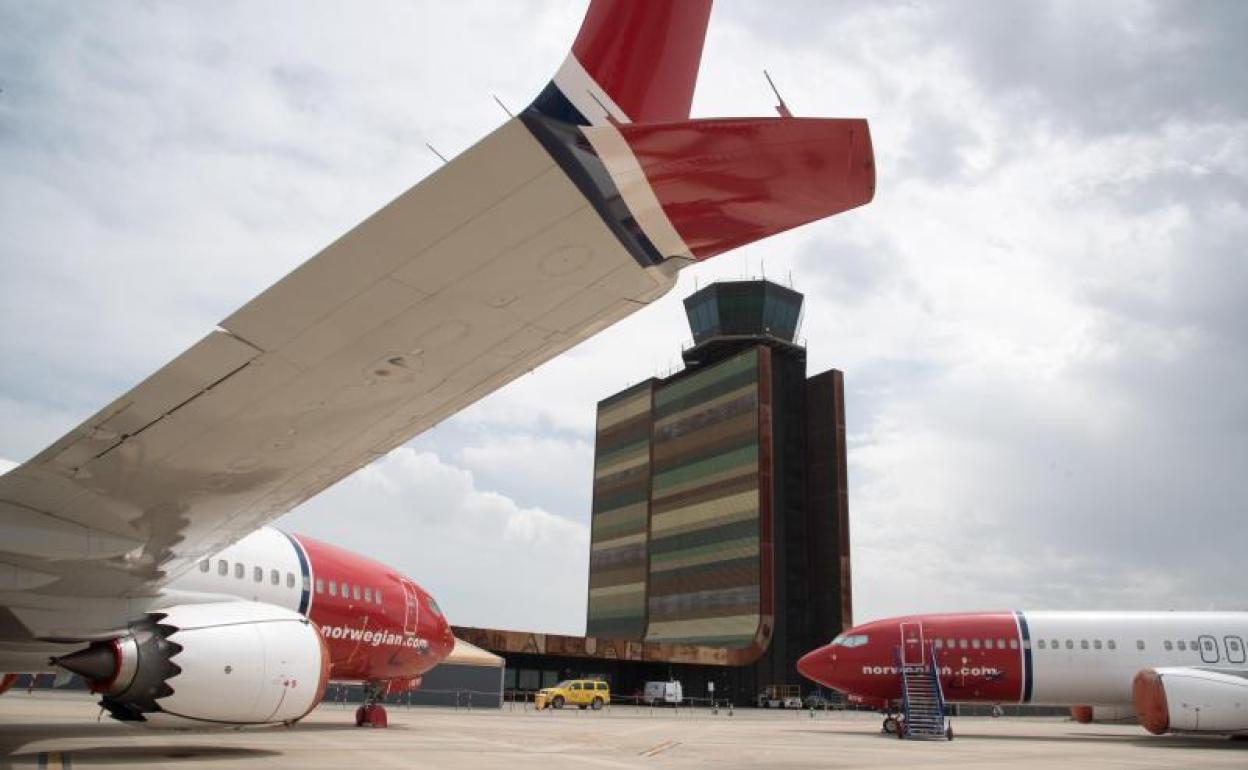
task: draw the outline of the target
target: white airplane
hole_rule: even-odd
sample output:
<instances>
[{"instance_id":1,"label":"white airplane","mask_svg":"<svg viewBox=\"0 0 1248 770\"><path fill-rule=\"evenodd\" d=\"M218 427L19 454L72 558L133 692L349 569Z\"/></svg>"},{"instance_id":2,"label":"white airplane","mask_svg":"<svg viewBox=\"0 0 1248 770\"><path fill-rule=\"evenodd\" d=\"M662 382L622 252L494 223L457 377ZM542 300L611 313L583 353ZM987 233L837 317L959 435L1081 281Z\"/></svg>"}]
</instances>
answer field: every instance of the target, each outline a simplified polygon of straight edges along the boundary
<instances>
[{"instance_id":1,"label":"white airplane","mask_svg":"<svg viewBox=\"0 0 1248 770\"><path fill-rule=\"evenodd\" d=\"M1248 735L1248 612L1027 612L909 615L858 625L800 659L798 669L807 678L882 708L887 713L886 731L905 727L893 716L906 696L906 676L932 679L940 699L947 703L1036 704L1073 707L1080 718L1125 711L1134 714L1145 728L1156 734L1174 732Z\"/></svg>"},{"instance_id":2,"label":"white airplane","mask_svg":"<svg viewBox=\"0 0 1248 770\"><path fill-rule=\"evenodd\" d=\"M258 528L436 423L665 294L682 268L730 249L868 203L874 194L874 158L866 120L791 117L694 119L688 118L710 11L710 0L593 0L569 56L534 103L232 314L185 352L0 480L0 672L36 672L59 665L87 676L114 717L144 724L293 722L313 707L329 675L366 681L374 695L413 678L447 652L446 626L434 603L408 579L378 565ZM386 644L424 651L424 658L407 666L361 665L361 646ZM376 724L376 709L361 719Z\"/></svg>"}]
</instances>

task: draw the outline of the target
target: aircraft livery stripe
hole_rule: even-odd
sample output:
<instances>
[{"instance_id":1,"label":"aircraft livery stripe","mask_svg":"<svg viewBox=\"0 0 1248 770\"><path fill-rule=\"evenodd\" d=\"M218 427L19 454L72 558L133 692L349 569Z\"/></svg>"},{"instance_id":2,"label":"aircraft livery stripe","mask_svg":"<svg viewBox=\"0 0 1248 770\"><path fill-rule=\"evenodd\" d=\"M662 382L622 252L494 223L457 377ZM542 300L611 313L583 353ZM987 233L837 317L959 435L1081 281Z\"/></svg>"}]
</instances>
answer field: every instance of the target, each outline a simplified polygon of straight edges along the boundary
<instances>
[{"instance_id":1,"label":"aircraft livery stripe","mask_svg":"<svg viewBox=\"0 0 1248 770\"><path fill-rule=\"evenodd\" d=\"M545 90L536 102L517 116L579 189L623 246L642 267L656 266L664 262L667 256L659 251L626 203L609 171L581 130L581 126L555 117L563 112L560 100L567 101L558 88ZM575 111L569 103L566 110Z\"/></svg>"},{"instance_id":2,"label":"aircraft livery stripe","mask_svg":"<svg viewBox=\"0 0 1248 770\"><path fill-rule=\"evenodd\" d=\"M1023 611L1015 611L1021 636L1021 646L1023 651L1024 665L1022 703L1027 703L1031 701L1033 684L1033 662L1029 627Z\"/></svg>"},{"instance_id":3,"label":"aircraft livery stripe","mask_svg":"<svg viewBox=\"0 0 1248 770\"><path fill-rule=\"evenodd\" d=\"M311 598L311 578L309 561L302 546L295 537L286 532L282 532L292 544L300 564L301 576L301 593L299 605L297 611L307 617Z\"/></svg>"}]
</instances>

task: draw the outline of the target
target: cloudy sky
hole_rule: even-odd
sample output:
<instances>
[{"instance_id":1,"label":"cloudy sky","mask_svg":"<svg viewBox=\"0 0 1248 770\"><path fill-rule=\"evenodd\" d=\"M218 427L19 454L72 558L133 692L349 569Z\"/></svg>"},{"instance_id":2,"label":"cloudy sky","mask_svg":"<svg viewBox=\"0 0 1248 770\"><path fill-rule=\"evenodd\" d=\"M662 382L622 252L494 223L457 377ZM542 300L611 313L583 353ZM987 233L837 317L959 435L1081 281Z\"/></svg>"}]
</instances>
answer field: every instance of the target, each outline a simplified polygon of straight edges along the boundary
<instances>
[{"instance_id":1,"label":"cloudy sky","mask_svg":"<svg viewBox=\"0 0 1248 770\"><path fill-rule=\"evenodd\" d=\"M594 403L628 384L672 369L688 333L679 302L695 283L763 274L789 281L808 296L804 330L813 372L836 366L846 373L856 619L920 610L995 608L1248 608L1243 561L1248 534L1248 104L1248 4L1236 2L857 2L720 0L712 16L694 116L770 115L772 100L760 70L769 69L797 115L868 117L877 151L878 195L872 205L688 269L673 294L428 432L278 522L377 557L417 577L460 624L583 632ZM586 2L29 3L0 2L0 466L23 461L190 345L230 312L437 166L426 141L450 157L501 122L492 94L516 110L535 95L564 57Z\"/></svg>"}]
</instances>

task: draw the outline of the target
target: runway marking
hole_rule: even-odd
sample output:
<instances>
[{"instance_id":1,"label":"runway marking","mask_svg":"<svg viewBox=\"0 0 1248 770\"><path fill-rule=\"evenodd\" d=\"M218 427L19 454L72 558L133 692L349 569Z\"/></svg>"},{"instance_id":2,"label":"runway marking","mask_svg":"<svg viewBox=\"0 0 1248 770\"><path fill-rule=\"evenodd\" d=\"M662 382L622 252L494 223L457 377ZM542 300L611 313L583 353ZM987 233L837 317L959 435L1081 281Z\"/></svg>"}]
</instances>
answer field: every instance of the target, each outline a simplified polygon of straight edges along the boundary
<instances>
[{"instance_id":1,"label":"runway marking","mask_svg":"<svg viewBox=\"0 0 1248 770\"><path fill-rule=\"evenodd\" d=\"M680 742L670 740L661 743L649 749L639 752L639 755L645 757L652 757L660 753L667 751L680 745Z\"/></svg>"}]
</instances>

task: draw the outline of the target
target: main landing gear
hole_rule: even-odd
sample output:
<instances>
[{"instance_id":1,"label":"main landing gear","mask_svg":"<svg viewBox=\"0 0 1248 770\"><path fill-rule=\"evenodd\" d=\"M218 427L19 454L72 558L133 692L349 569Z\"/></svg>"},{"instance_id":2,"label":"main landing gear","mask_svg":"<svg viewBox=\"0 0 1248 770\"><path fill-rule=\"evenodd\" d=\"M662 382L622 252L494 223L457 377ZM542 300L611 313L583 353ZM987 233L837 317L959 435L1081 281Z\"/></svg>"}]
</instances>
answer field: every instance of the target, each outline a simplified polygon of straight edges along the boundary
<instances>
[{"instance_id":1,"label":"main landing gear","mask_svg":"<svg viewBox=\"0 0 1248 770\"><path fill-rule=\"evenodd\" d=\"M896 715L886 713L882 725L882 732L886 734L895 734L900 736L904 728L901 719Z\"/></svg>"},{"instance_id":2,"label":"main landing gear","mask_svg":"<svg viewBox=\"0 0 1248 770\"><path fill-rule=\"evenodd\" d=\"M387 686L383 683L367 682L364 687L364 703L355 710L355 723L357 727L366 726L376 728L385 728L389 725L385 706L380 703Z\"/></svg>"}]
</instances>

